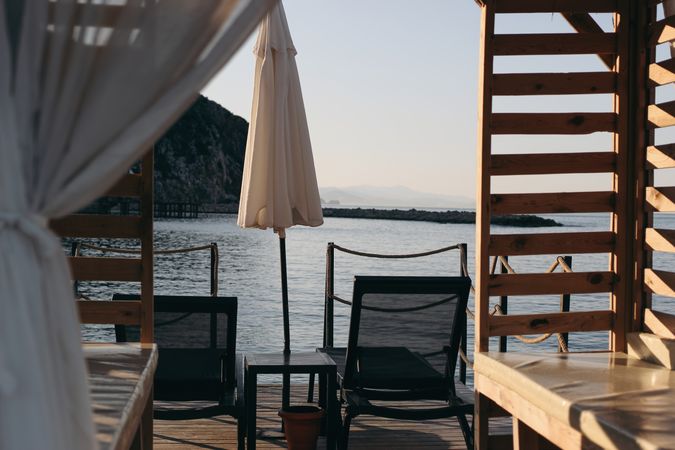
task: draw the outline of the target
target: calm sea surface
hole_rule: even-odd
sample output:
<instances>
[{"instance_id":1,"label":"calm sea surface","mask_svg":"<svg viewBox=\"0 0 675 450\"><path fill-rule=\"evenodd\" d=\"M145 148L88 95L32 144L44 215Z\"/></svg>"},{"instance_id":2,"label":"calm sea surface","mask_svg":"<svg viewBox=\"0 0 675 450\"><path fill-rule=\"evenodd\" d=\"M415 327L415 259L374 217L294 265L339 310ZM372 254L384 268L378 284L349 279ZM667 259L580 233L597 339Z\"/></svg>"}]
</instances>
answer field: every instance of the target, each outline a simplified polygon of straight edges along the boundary
<instances>
[{"instance_id":1,"label":"calm sea surface","mask_svg":"<svg viewBox=\"0 0 675 450\"><path fill-rule=\"evenodd\" d=\"M293 350L312 350L322 343L326 243L332 242L348 248L377 253L414 253L463 242L469 245L469 272L474 276L475 229L473 225L362 219L327 218L322 226L317 228L295 227L286 231L291 327L291 345ZM158 219L155 223L155 246L160 249L196 246L217 242L220 252L219 295L239 297L238 351L275 351L283 348L278 238L271 230L239 229L234 215L207 215L195 220ZM459 251L400 261L363 258L335 252L335 292L339 297L351 299L353 275L446 275L459 274ZM155 262L155 294L209 295L209 250L175 255L157 255ZM529 229L493 226L493 233L562 232L608 230L610 216L606 214L546 215L563 223L564 227ZM559 296L529 296L510 298L509 313L551 312L559 309ZM96 299L109 299L114 292L138 293L138 283L81 283L80 292ZM509 262L518 273L543 272L553 263L556 255L530 257L512 257ZM570 348L574 350L604 349L607 345L607 332L570 336ZM608 294L572 295L571 310L608 309ZM574 271L607 270L609 261L606 255L572 255ZM346 343L349 308L336 303L335 345ZM114 340L114 333L110 327L89 326L83 329L83 337L92 340ZM525 346L514 338L509 338L509 349L556 350L555 338L541 344ZM655 267L673 269L675 257L664 257L653 262ZM665 216L656 221L656 226L675 229L675 216ZM91 243L129 247L129 241L82 240ZM655 303L661 310L673 309L663 300L655 298ZM473 347L473 323L469 323L469 347ZM95 251L83 250L84 255L101 255ZM473 297L469 304L473 310Z\"/></svg>"}]
</instances>

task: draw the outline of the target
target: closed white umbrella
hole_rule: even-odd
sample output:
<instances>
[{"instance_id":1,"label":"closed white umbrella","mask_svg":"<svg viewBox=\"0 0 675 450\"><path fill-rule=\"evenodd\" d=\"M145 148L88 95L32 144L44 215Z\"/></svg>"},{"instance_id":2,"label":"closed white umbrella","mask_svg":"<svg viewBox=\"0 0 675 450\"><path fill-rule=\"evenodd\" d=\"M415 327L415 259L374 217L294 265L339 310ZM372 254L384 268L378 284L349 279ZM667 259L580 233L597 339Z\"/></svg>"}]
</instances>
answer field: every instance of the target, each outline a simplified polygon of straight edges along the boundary
<instances>
[{"instance_id":1,"label":"closed white umbrella","mask_svg":"<svg viewBox=\"0 0 675 450\"><path fill-rule=\"evenodd\" d=\"M238 218L238 224L245 228L273 229L278 233L280 241L284 335L284 352L290 352L290 340L286 275L285 240L285 229L295 225L318 226L324 223L315 172L310 139L295 58L296 51L291 38L282 4L278 2L277 6L263 19L254 50L256 62L253 105L248 135Z\"/></svg>"}]
</instances>

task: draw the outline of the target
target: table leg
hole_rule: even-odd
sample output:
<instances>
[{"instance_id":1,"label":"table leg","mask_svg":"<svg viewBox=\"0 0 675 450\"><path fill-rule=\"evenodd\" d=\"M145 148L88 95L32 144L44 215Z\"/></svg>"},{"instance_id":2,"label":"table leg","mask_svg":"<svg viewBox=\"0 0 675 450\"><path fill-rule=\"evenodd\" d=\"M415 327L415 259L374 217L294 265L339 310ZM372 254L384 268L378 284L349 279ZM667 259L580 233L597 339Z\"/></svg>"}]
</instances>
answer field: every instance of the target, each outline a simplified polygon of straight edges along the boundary
<instances>
[{"instance_id":1,"label":"table leg","mask_svg":"<svg viewBox=\"0 0 675 450\"><path fill-rule=\"evenodd\" d=\"M337 423L339 411L335 393L336 389L336 373L334 372L327 375L324 385L325 391L323 392L325 401L326 413L326 435L327 449L331 450L336 448Z\"/></svg>"},{"instance_id":2,"label":"table leg","mask_svg":"<svg viewBox=\"0 0 675 450\"><path fill-rule=\"evenodd\" d=\"M513 450L537 450L541 448L539 435L527 425L513 416Z\"/></svg>"},{"instance_id":3,"label":"table leg","mask_svg":"<svg viewBox=\"0 0 675 450\"><path fill-rule=\"evenodd\" d=\"M256 450L256 418L257 410L256 412L257 392L256 394L257 386L257 373L250 373L247 369L245 376L245 382L246 386L245 390L246 404L246 410L247 418L246 422L247 426L247 450Z\"/></svg>"}]
</instances>

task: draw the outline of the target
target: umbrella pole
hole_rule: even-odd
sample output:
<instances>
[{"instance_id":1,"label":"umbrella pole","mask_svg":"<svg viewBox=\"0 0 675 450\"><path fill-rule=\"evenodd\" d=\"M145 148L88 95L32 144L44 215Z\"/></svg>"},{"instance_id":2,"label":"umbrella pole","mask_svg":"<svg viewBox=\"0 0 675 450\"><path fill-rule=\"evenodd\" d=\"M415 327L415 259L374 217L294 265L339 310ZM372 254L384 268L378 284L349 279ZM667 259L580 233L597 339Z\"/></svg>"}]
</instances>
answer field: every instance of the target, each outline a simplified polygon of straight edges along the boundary
<instances>
[{"instance_id":1,"label":"umbrella pole","mask_svg":"<svg viewBox=\"0 0 675 450\"><path fill-rule=\"evenodd\" d=\"M287 272L286 256L285 235L284 230L280 230L279 233L280 255L282 294L283 326L284 338L284 354L288 357L290 354L290 336L289 313L288 295ZM284 373L282 383L282 408L284 409L290 406L290 375ZM283 422L282 424L282 432L283 430Z\"/></svg>"}]
</instances>

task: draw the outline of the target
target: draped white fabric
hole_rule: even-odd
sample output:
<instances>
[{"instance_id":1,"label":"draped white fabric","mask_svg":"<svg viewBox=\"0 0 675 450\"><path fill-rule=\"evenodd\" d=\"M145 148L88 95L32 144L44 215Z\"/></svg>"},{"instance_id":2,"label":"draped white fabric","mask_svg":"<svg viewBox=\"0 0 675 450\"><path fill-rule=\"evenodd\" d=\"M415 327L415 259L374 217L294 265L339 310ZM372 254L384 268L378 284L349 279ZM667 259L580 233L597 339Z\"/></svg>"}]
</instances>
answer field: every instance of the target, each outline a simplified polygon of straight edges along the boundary
<instances>
[{"instance_id":1,"label":"draped white fabric","mask_svg":"<svg viewBox=\"0 0 675 450\"><path fill-rule=\"evenodd\" d=\"M294 225L320 226L323 219L310 138L295 58L296 50L292 41L282 4L280 1L263 20L254 50L256 61L253 104L247 142L238 219L238 224L243 227L284 229Z\"/></svg>"},{"instance_id":2,"label":"draped white fabric","mask_svg":"<svg viewBox=\"0 0 675 450\"><path fill-rule=\"evenodd\" d=\"M48 219L72 213L105 192L193 100L198 91L232 55L275 1L271 0L89 0L0 0L0 449L39 449L75 450L95 448L94 433L79 327L67 263L59 240L46 227Z\"/></svg>"}]
</instances>

